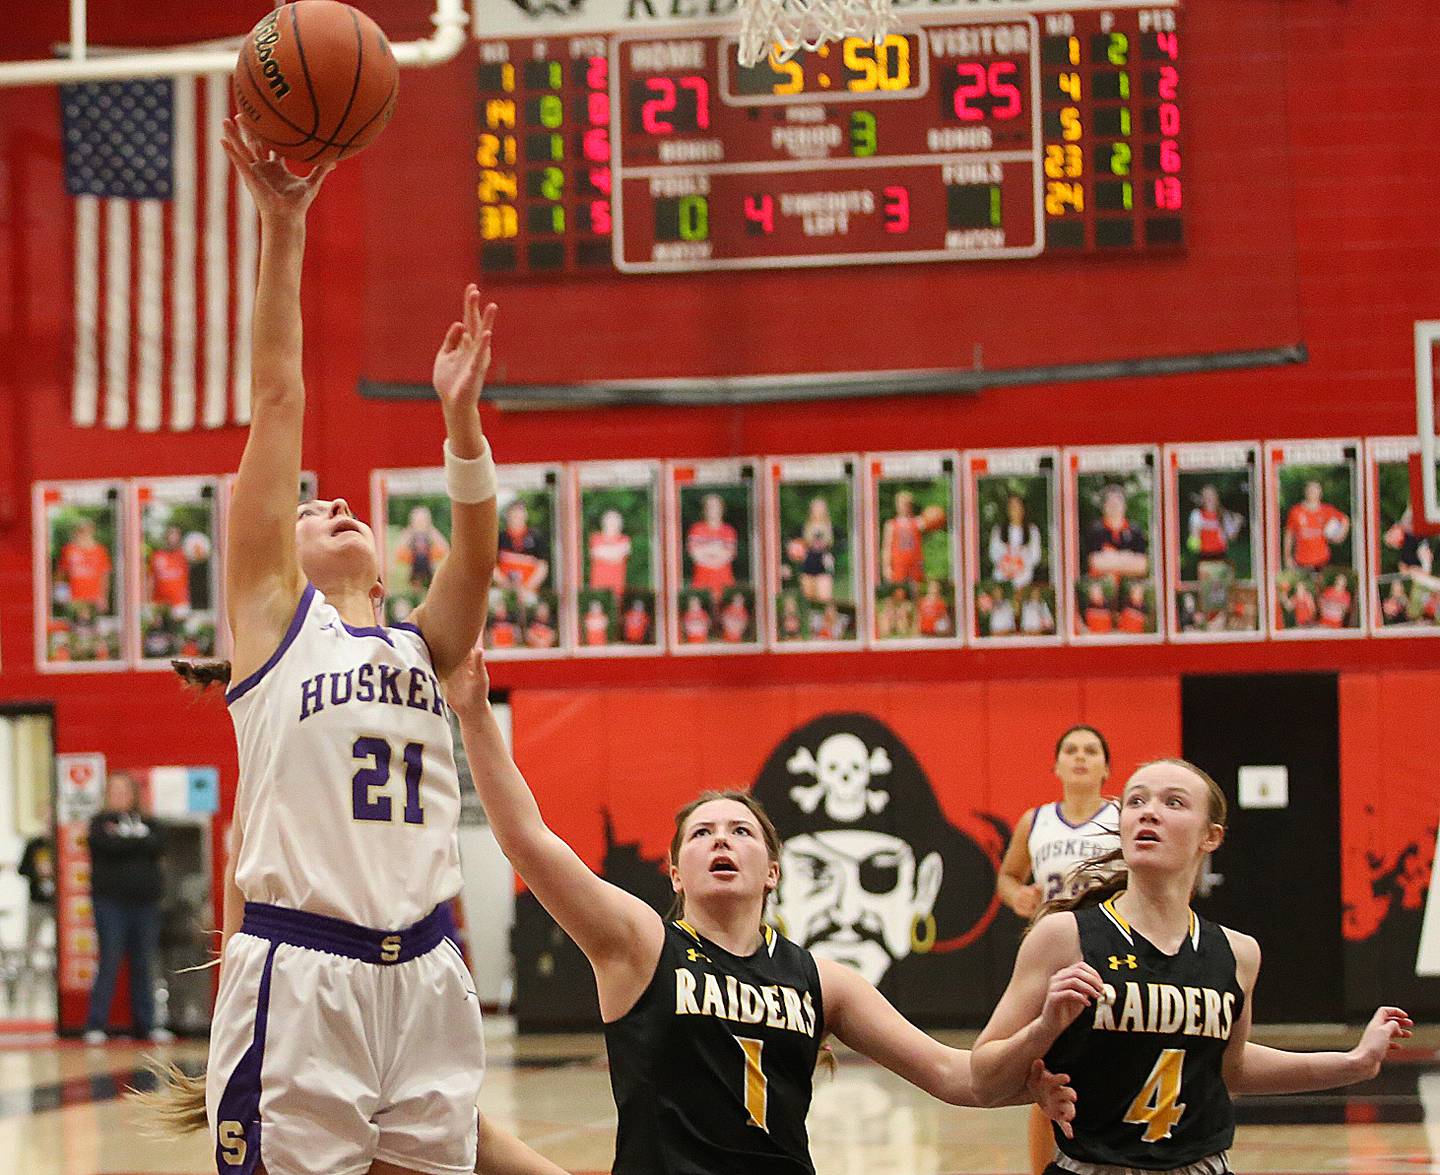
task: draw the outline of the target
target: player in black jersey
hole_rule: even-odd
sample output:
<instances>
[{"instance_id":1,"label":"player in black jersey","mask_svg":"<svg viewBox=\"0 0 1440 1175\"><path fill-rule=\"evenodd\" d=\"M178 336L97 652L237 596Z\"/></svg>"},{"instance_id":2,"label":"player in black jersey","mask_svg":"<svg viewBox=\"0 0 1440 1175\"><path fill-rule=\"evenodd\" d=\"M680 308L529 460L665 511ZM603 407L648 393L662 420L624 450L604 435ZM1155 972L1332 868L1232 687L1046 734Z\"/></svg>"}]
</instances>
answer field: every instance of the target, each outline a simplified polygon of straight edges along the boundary
<instances>
[{"instance_id":1,"label":"player in black jersey","mask_svg":"<svg viewBox=\"0 0 1440 1175\"><path fill-rule=\"evenodd\" d=\"M975 1106L968 1051L946 1047L912 1025L856 970L813 955L762 924L765 900L779 880L779 838L760 804L742 792L707 793L679 812L669 857L679 917L666 921L641 900L596 876L566 843L547 828L527 784L514 765L488 704L488 682L478 654L448 682L447 700L459 718L473 777L499 844L525 883L589 958L595 974L618 1115L614 1175L814 1175L805 1126L818 1052L829 1033L943 1101ZM1073 1095L1062 1078L1044 1072L1038 1059L1021 1067L1010 1089L994 1088L994 1103L1040 1100L1056 1120L1074 1114Z\"/></svg>"},{"instance_id":2,"label":"player in black jersey","mask_svg":"<svg viewBox=\"0 0 1440 1175\"><path fill-rule=\"evenodd\" d=\"M1046 1175L1112 1175L1133 1170L1212 1175L1230 1171L1226 1153L1235 1135L1231 1093L1309 1092L1373 1078L1396 1039L1410 1036L1412 1022L1400 1008L1381 1007L1355 1048L1346 1053L1291 1053L1249 1043L1250 1001L1261 959L1256 940L1198 917L1189 906L1202 862L1223 840L1226 811L1224 794L1204 772L1181 760L1164 760L1141 767L1126 784L1121 802L1121 849L1086 866L1080 896L1044 906L1020 950L1010 984L976 1045L973 1080L982 1099L1004 1091L1038 1057L1070 1074L1079 1098L1073 1129L1057 1132L1058 1151ZM1113 867L1122 856L1129 878Z\"/></svg>"}]
</instances>

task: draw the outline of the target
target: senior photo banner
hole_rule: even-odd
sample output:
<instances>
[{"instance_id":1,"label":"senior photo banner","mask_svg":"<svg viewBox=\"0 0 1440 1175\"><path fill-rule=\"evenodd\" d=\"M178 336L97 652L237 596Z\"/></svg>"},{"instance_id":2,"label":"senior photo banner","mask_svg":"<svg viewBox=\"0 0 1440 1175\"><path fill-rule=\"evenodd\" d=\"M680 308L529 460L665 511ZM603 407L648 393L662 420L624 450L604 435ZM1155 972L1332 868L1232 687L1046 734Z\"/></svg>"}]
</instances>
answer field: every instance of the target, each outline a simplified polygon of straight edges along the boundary
<instances>
[{"instance_id":1,"label":"senior photo banner","mask_svg":"<svg viewBox=\"0 0 1440 1175\"><path fill-rule=\"evenodd\" d=\"M1056 588L1060 580L1060 503L1058 450L1051 449L967 451L962 457L966 483L965 560L970 644L980 646L1053 645L1061 642L1067 613L1065 594Z\"/></svg>"},{"instance_id":2,"label":"senior photo banner","mask_svg":"<svg viewBox=\"0 0 1440 1175\"><path fill-rule=\"evenodd\" d=\"M670 651L679 654L704 654L759 651L763 647L766 616L757 588L763 582L760 571L760 515L758 463L751 459L670 462L666 468L666 563L670 607L667 614Z\"/></svg>"},{"instance_id":3,"label":"senior photo banner","mask_svg":"<svg viewBox=\"0 0 1440 1175\"><path fill-rule=\"evenodd\" d=\"M1274 639L1337 639L1365 636L1366 599L1363 500L1364 481L1358 439L1269 441L1265 443L1267 493L1269 501L1267 532L1268 605Z\"/></svg>"},{"instance_id":4,"label":"senior photo banner","mask_svg":"<svg viewBox=\"0 0 1440 1175\"><path fill-rule=\"evenodd\" d=\"M897 649L955 646L963 643L957 586L960 579L958 454L953 452L864 454L866 582L870 606L869 641L872 648Z\"/></svg>"},{"instance_id":5,"label":"senior photo banner","mask_svg":"<svg viewBox=\"0 0 1440 1175\"><path fill-rule=\"evenodd\" d=\"M1065 449L1066 546L1070 604L1070 641L1079 644L1155 643L1164 638L1161 618L1159 450L1151 446L1095 446Z\"/></svg>"},{"instance_id":6,"label":"senior photo banner","mask_svg":"<svg viewBox=\"0 0 1440 1175\"><path fill-rule=\"evenodd\" d=\"M131 482L131 508L135 523L130 565L129 605L131 654L137 668L170 671L170 658L210 658L217 655L227 626L220 622L219 478L155 478Z\"/></svg>"},{"instance_id":7,"label":"senior photo banner","mask_svg":"<svg viewBox=\"0 0 1440 1175\"><path fill-rule=\"evenodd\" d=\"M1260 587L1263 553L1262 494L1258 444L1254 443L1174 444L1164 449L1166 491L1167 602L1171 641L1180 642L1244 641L1263 638L1266 628Z\"/></svg>"},{"instance_id":8,"label":"senior photo banner","mask_svg":"<svg viewBox=\"0 0 1440 1175\"><path fill-rule=\"evenodd\" d=\"M490 592L484 643L487 657L497 660L561 656L568 652L567 629L562 617L567 579L563 553L565 529L564 468L555 464L499 465L497 501L499 516L498 556Z\"/></svg>"},{"instance_id":9,"label":"senior photo banner","mask_svg":"<svg viewBox=\"0 0 1440 1175\"><path fill-rule=\"evenodd\" d=\"M114 481L39 482L34 486L32 505L36 668L45 672L112 671L123 669L125 540L126 508L122 482Z\"/></svg>"},{"instance_id":10,"label":"senior photo banner","mask_svg":"<svg viewBox=\"0 0 1440 1175\"><path fill-rule=\"evenodd\" d=\"M381 576L386 589L383 621L388 625L408 622L413 611L423 602L439 566L449 554L451 534L451 504L446 488L443 468L379 469L372 472L371 487L373 528L381 557Z\"/></svg>"},{"instance_id":11,"label":"senior photo banner","mask_svg":"<svg viewBox=\"0 0 1440 1175\"><path fill-rule=\"evenodd\" d=\"M1412 463L1418 465L1420 447L1417 438L1413 437L1371 438L1366 441L1369 527L1369 594L1370 632L1376 636L1440 636L1440 547L1440 535L1424 525L1423 512L1412 499Z\"/></svg>"},{"instance_id":12,"label":"senior photo banner","mask_svg":"<svg viewBox=\"0 0 1440 1175\"><path fill-rule=\"evenodd\" d=\"M579 571L571 590L576 654L584 656L654 655L662 650L664 611L661 589L661 559L659 495L660 464L650 461L583 462L572 466L572 564Z\"/></svg>"},{"instance_id":13,"label":"senior photo banner","mask_svg":"<svg viewBox=\"0 0 1440 1175\"><path fill-rule=\"evenodd\" d=\"M767 520L766 527L770 577L771 648L776 651L848 650L859 647L863 634L857 485L858 459L854 454L766 458Z\"/></svg>"}]
</instances>

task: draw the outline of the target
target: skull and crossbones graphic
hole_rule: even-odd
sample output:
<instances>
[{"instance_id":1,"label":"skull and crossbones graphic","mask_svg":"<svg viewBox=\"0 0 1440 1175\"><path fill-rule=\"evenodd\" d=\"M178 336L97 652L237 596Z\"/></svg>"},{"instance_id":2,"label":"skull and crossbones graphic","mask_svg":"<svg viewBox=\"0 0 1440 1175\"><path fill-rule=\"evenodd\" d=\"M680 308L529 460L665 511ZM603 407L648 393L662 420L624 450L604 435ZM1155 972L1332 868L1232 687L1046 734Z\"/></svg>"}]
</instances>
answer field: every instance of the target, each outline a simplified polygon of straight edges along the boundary
<instances>
[{"instance_id":1,"label":"skull and crossbones graphic","mask_svg":"<svg viewBox=\"0 0 1440 1175\"><path fill-rule=\"evenodd\" d=\"M811 814L823 802L826 816L839 823L853 823L869 813L880 813L890 801L889 791L871 788L872 778L891 773L892 765L889 755L883 746L868 748L862 739L850 733L838 733L825 738L814 751L802 746L787 760L786 769L792 775L813 775L817 782L807 785L798 784L790 789L789 796L804 813Z\"/></svg>"}]
</instances>

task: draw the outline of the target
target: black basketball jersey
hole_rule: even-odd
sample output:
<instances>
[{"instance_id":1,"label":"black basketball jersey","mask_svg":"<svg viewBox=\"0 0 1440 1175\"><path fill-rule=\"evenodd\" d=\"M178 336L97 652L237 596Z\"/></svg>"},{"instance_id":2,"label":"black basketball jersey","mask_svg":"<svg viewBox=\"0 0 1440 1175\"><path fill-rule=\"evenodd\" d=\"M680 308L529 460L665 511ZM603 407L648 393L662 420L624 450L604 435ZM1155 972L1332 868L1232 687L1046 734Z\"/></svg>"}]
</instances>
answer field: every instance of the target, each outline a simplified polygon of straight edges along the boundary
<instances>
[{"instance_id":1,"label":"black basketball jersey","mask_svg":"<svg viewBox=\"0 0 1440 1175\"><path fill-rule=\"evenodd\" d=\"M1227 1150L1235 1136L1233 1106L1222 1076L1223 1054L1245 998L1236 978L1236 961L1223 928L1190 912L1190 932L1174 955L1165 955L1128 925L1111 900L1075 911L1083 959L1100 973L1105 986L1103 998L1081 1015L1053 1044L1044 1061L1052 1072L1068 1073L1079 1097L1072 1140L1055 1131L1057 1144L1070 1157L1090 1163L1163 1171L1181 1167Z\"/></svg>"},{"instance_id":2,"label":"black basketball jersey","mask_svg":"<svg viewBox=\"0 0 1440 1175\"><path fill-rule=\"evenodd\" d=\"M820 978L812 955L767 927L759 950L747 957L736 956L700 936L686 921L667 923L664 944L652 981L627 1015L604 1026L612 1088L619 1116L614 1175L813 1175L805 1122L811 1099L814 1069L824 1030Z\"/></svg>"}]
</instances>

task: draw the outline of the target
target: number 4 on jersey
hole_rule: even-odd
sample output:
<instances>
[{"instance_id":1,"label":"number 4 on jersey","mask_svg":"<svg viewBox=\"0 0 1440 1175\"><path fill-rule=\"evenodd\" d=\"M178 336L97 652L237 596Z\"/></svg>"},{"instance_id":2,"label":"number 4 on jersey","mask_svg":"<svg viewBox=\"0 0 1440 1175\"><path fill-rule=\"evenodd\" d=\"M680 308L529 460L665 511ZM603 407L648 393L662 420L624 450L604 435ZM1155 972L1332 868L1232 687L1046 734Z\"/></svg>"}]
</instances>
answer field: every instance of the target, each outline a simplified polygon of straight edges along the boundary
<instances>
[{"instance_id":1,"label":"number 4 on jersey","mask_svg":"<svg viewBox=\"0 0 1440 1175\"><path fill-rule=\"evenodd\" d=\"M1162 1051L1154 1067L1131 1104L1124 1118L1125 1123L1146 1126L1143 1142L1153 1143L1168 1139L1187 1107L1179 1101L1185 1052L1181 1049L1167 1049Z\"/></svg>"}]
</instances>

